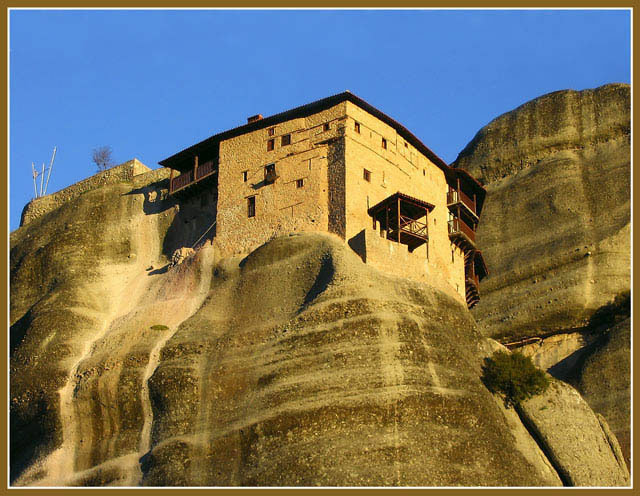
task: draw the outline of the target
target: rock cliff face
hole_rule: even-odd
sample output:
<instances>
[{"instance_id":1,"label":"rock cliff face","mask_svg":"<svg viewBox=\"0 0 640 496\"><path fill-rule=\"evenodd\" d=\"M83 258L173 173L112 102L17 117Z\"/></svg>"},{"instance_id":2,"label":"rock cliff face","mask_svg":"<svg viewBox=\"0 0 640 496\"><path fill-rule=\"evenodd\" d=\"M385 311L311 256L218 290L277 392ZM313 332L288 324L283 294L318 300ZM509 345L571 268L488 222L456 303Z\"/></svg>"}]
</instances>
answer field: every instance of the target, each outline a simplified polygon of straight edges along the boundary
<instances>
[{"instance_id":1,"label":"rock cliff face","mask_svg":"<svg viewBox=\"0 0 640 496\"><path fill-rule=\"evenodd\" d=\"M561 485L562 466L554 466L513 410L508 410L481 385L480 363L490 349L463 305L429 286L386 276L367 266L342 241L332 235L304 234L275 239L244 258L218 260L215 245L206 244L175 266L168 259L179 240L198 235L188 224L205 215L162 198L163 182L136 186L126 182L87 192L11 233L11 479L13 485L281 485L429 485ZM582 457L583 463L616 464L612 449L599 459ZM624 473L598 478L598 485L625 484ZM602 444L603 430L585 424L593 442ZM561 432L551 442L563 446Z\"/></svg>"},{"instance_id":2,"label":"rock cliff face","mask_svg":"<svg viewBox=\"0 0 640 496\"><path fill-rule=\"evenodd\" d=\"M505 124L498 118L471 143L457 161L490 182L479 240L491 271L478 309L479 331L466 307L433 287L381 274L363 263L342 240L327 234L299 234L277 238L242 258L218 259L215 242L189 249L216 217L199 201L178 205L166 197L166 184L156 172L86 191L36 216L11 235L10 370L11 481L13 485L208 486L492 486L627 485L628 479L615 435L624 436L625 419L610 415L609 404L625 398L614 393L600 410L613 426L594 414L571 386L558 383L546 396L528 401L520 410L507 409L480 382L482 358L501 346L485 336L514 337L579 326L616 294L628 288L628 195L628 117L624 128L624 103L629 87L613 85L590 92L552 94L517 109ZM578 388L589 398L603 397L593 379L601 369L614 376L607 364L627 347L623 332L614 334L586 359ZM531 159L514 165L521 148L508 144L510 124ZM519 217L527 225L540 225L536 234L512 222ZM572 112L571 120L556 116L561 109ZM484 160L500 144L495 160ZM575 201L564 200L568 190Z\"/></svg>"},{"instance_id":3,"label":"rock cliff face","mask_svg":"<svg viewBox=\"0 0 640 496\"><path fill-rule=\"evenodd\" d=\"M609 330L600 317L608 312L613 300L630 290L630 86L621 84L610 84L592 90L578 91L561 91L545 95L495 119L481 130L459 155L453 166L465 168L486 184L487 196L477 238L491 274L481 284L481 300L473 312L482 333L502 341L528 343L522 349L557 376L571 380L585 396L590 405L613 425L628 462L630 449L629 386L629 338L619 327ZM611 344L604 346L602 337L606 334L611 336Z\"/></svg>"}]
</instances>

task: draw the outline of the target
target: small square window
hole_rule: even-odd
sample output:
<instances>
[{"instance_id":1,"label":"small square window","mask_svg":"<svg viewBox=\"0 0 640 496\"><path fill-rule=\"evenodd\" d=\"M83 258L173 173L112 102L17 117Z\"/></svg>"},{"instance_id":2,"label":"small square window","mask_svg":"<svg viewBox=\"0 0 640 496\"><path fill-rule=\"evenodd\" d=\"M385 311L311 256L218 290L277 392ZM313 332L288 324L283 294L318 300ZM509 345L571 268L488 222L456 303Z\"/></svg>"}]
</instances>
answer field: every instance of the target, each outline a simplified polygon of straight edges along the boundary
<instances>
[{"instance_id":1,"label":"small square window","mask_svg":"<svg viewBox=\"0 0 640 496\"><path fill-rule=\"evenodd\" d=\"M267 142L267 151L271 151L274 150L275 139L269 139Z\"/></svg>"},{"instance_id":2,"label":"small square window","mask_svg":"<svg viewBox=\"0 0 640 496\"><path fill-rule=\"evenodd\" d=\"M282 146L286 146L290 144L291 142L291 135L289 134L287 134L282 136L281 143Z\"/></svg>"},{"instance_id":3,"label":"small square window","mask_svg":"<svg viewBox=\"0 0 640 496\"><path fill-rule=\"evenodd\" d=\"M247 182L248 178L248 171L243 171L242 174L243 182Z\"/></svg>"},{"instance_id":4,"label":"small square window","mask_svg":"<svg viewBox=\"0 0 640 496\"><path fill-rule=\"evenodd\" d=\"M363 176L364 180L368 181L369 183L371 180L371 172L366 169L363 169Z\"/></svg>"},{"instance_id":5,"label":"small square window","mask_svg":"<svg viewBox=\"0 0 640 496\"><path fill-rule=\"evenodd\" d=\"M302 188L304 185L304 179L297 179L296 182L296 187L298 188Z\"/></svg>"},{"instance_id":6,"label":"small square window","mask_svg":"<svg viewBox=\"0 0 640 496\"><path fill-rule=\"evenodd\" d=\"M360 124L359 122L355 122L355 124L354 128L357 133L360 133Z\"/></svg>"},{"instance_id":7,"label":"small square window","mask_svg":"<svg viewBox=\"0 0 640 496\"><path fill-rule=\"evenodd\" d=\"M327 131L330 130L330 124L328 123L324 123L323 127L323 131Z\"/></svg>"},{"instance_id":8,"label":"small square window","mask_svg":"<svg viewBox=\"0 0 640 496\"><path fill-rule=\"evenodd\" d=\"M252 196L247 198L247 207L248 217L250 218L255 216L255 196Z\"/></svg>"},{"instance_id":9,"label":"small square window","mask_svg":"<svg viewBox=\"0 0 640 496\"><path fill-rule=\"evenodd\" d=\"M384 138L382 138L382 147L383 149L387 149L387 140Z\"/></svg>"},{"instance_id":10,"label":"small square window","mask_svg":"<svg viewBox=\"0 0 640 496\"><path fill-rule=\"evenodd\" d=\"M268 136L274 136L275 132L275 127L273 127L268 129Z\"/></svg>"},{"instance_id":11,"label":"small square window","mask_svg":"<svg viewBox=\"0 0 640 496\"><path fill-rule=\"evenodd\" d=\"M265 166L264 171L264 182L267 184L274 183L277 178L275 166L275 164L269 164Z\"/></svg>"}]
</instances>

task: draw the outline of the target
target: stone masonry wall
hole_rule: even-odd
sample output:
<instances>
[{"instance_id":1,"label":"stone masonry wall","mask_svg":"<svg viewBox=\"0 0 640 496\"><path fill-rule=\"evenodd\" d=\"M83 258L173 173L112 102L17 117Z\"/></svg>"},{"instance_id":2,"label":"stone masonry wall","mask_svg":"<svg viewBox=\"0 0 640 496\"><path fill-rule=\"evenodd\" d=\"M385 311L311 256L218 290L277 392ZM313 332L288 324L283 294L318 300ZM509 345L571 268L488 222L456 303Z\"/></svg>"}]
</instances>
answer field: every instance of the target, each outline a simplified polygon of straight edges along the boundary
<instances>
[{"instance_id":1,"label":"stone masonry wall","mask_svg":"<svg viewBox=\"0 0 640 496\"><path fill-rule=\"evenodd\" d=\"M276 235L299 231L313 231L328 232L329 226L328 191L329 187L328 170L333 169L328 158L340 160L340 152L336 152L334 143L344 135L345 103L307 117L294 119L220 142L216 242L223 255L247 253ZM264 167L269 164L275 164L277 179L275 183L264 184ZM255 197L255 217L248 217L248 202L250 197ZM291 135L291 144L282 145L282 136ZM270 139L274 139L274 150L268 150L267 144ZM302 187L297 184L297 180L302 180Z\"/></svg>"},{"instance_id":2,"label":"stone masonry wall","mask_svg":"<svg viewBox=\"0 0 640 496\"><path fill-rule=\"evenodd\" d=\"M383 231L366 228L354 237L349 244L367 264L383 272L429 284L434 287L460 300L462 304L466 304L464 294L452 287L451 282L424 257L416 256L415 252L409 253L408 246L386 239Z\"/></svg>"},{"instance_id":3,"label":"stone masonry wall","mask_svg":"<svg viewBox=\"0 0 640 496\"><path fill-rule=\"evenodd\" d=\"M465 293L464 268L464 253L449 240L447 223L449 214L446 202L447 184L444 172L399 135L394 129L352 103L347 101L346 143L345 147L346 177L346 240L351 239L364 229L372 228L372 219L367 211L372 206L398 191L433 204L435 208L428 215L429 244L420 246L408 255L427 262L425 266L428 272L440 274L463 297ZM385 264L378 268L394 273L405 271L400 267L395 267L391 264ZM364 180L364 168L370 172L370 181ZM382 138L386 139L386 150L382 145ZM356 129L356 121L359 125L359 133Z\"/></svg>"},{"instance_id":4,"label":"stone masonry wall","mask_svg":"<svg viewBox=\"0 0 640 496\"><path fill-rule=\"evenodd\" d=\"M152 171L135 158L134 159L94 175L59 191L33 200L24 207L21 218L21 226L25 225L37 218L47 213L56 209L64 203L88 191L96 189L107 184L132 181L134 177Z\"/></svg>"}]
</instances>

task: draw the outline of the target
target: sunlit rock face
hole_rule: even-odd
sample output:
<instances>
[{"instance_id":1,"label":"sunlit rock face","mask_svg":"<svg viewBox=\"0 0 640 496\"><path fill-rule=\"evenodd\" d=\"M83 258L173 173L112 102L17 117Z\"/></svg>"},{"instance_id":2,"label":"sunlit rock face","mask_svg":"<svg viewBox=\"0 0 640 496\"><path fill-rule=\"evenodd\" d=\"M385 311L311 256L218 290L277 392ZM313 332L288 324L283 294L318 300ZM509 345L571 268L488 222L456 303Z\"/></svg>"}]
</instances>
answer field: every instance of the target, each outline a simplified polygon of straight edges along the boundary
<instances>
[{"instance_id":1,"label":"sunlit rock face","mask_svg":"<svg viewBox=\"0 0 640 496\"><path fill-rule=\"evenodd\" d=\"M583 326L596 310L630 287L630 86L622 84L610 84L593 90L556 92L537 98L497 118L481 129L460 154L453 165L467 170L485 183L488 193L476 239L491 273L481 284L481 300L473 313L483 333L506 340Z\"/></svg>"},{"instance_id":2,"label":"sunlit rock face","mask_svg":"<svg viewBox=\"0 0 640 496\"><path fill-rule=\"evenodd\" d=\"M297 234L276 238L244 257L220 259L215 243L201 246L173 266L169 258L177 249L191 246L211 223L211 212L166 199L166 181L135 185L125 182L89 191L24 226L11 234L11 484L38 486L561 486L559 472L513 411L489 393L480 380L482 359L491 350L464 304L428 285L384 275L363 263L344 241L330 234ZM602 431L585 425L600 447ZM560 434L554 437L554 446L564 443ZM591 451L587 443L578 453ZM614 452L601 454L611 460Z\"/></svg>"},{"instance_id":3,"label":"sunlit rock face","mask_svg":"<svg viewBox=\"0 0 640 496\"><path fill-rule=\"evenodd\" d=\"M612 301L630 290L630 86L622 84L610 84L592 90L555 92L533 100L497 118L483 128L459 155L454 165L468 170L486 184L487 196L477 238L491 274L481 284L481 301L473 311L481 332L506 342L517 342L525 338L559 333L537 342L529 340L525 350L553 373L560 372L579 389L593 408L607 419L620 442L628 463L630 455L630 346L629 335L623 324L607 329L597 317L607 313Z\"/></svg>"}]
</instances>

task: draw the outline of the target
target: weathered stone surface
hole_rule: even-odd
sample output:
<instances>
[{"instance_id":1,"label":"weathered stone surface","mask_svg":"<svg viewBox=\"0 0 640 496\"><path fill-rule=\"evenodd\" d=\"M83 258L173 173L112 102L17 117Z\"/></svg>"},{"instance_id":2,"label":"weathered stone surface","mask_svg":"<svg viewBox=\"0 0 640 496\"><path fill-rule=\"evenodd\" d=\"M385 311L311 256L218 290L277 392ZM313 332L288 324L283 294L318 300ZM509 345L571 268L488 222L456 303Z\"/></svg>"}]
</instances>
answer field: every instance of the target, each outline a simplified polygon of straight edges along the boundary
<instances>
[{"instance_id":1,"label":"weathered stone surface","mask_svg":"<svg viewBox=\"0 0 640 496\"><path fill-rule=\"evenodd\" d=\"M466 169L486 183L488 193L477 238L491 274L481 284L481 301L473 311L483 333L506 340L583 326L596 310L630 287L630 89L628 85L612 84L592 90L578 91L561 91L545 95L497 118L482 129L460 154L453 165Z\"/></svg>"},{"instance_id":2,"label":"weathered stone surface","mask_svg":"<svg viewBox=\"0 0 640 496\"><path fill-rule=\"evenodd\" d=\"M174 266L180 264L186 259L191 256L195 253L195 249L188 247L182 247L175 250L171 258L170 266Z\"/></svg>"},{"instance_id":3,"label":"weathered stone surface","mask_svg":"<svg viewBox=\"0 0 640 496\"><path fill-rule=\"evenodd\" d=\"M630 423L631 371L630 338L631 330L630 319L626 319L609 330L595 349L584 362L580 370L577 388L594 411L603 415L619 442L627 464L630 464L630 448L631 442Z\"/></svg>"},{"instance_id":4,"label":"weathered stone surface","mask_svg":"<svg viewBox=\"0 0 640 496\"><path fill-rule=\"evenodd\" d=\"M28 485L553 485L553 473L537 453L527 455L519 443L500 406L480 382L480 338L464 305L431 287L383 275L365 265L344 243L329 235L300 235L274 239L244 259L215 260L216 246L207 244L177 267L147 272L148 265L167 266L167 233L180 238L179 229L191 230L181 216L185 210L191 220L195 210L173 208L171 200L150 201L153 184L134 189L123 183L88 192L12 233L11 260L11 467L13 484Z\"/></svg>"},{"instance_id":5,"label":"weathered stone surface","mask_svg":"<svg viewBox=\"0 0 640 496\"><path fill-rule=\"evenodd\" d=\"M538 439L549 459L567 484L574 486L629 486L629 476L624 460L615 456L621 451L614 436L608 436L600 423L607 424L602 417L598 417L574 388L561 381L553 380L547 392L525 401L518 407L519 413L529 428Z\"/></svg>"},{"instance_id":6,"label":"weathered stone surface","mask_svg":"<svg viewBox=\"0 0 640 496\"><path fill-rule=\"evenodd\" d=\"M131 182L142 175L147 176L144 180L147 184L152 174L156 180L168 177L169 170L163 169L152 171L136 159L133 159L124 163L101 172L61 190L35 199L30 202L24 207L21 218L21 226L25 225L34 220L87 192L107 185L122 182Z\"/></svg>"}]
</instances>

